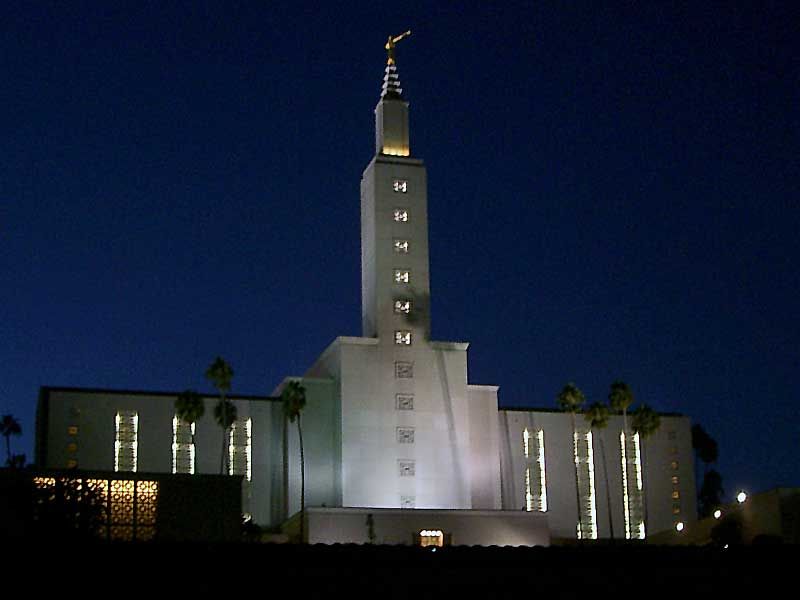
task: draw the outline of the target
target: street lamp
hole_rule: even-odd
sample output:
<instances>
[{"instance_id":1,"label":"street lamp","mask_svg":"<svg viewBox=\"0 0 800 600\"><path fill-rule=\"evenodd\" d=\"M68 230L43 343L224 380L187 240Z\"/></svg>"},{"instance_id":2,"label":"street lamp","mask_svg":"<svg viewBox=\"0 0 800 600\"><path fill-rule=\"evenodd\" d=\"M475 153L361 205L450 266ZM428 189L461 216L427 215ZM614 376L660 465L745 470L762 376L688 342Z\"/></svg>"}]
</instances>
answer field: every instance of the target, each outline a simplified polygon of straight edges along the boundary
<instances>
[{"instance_id":1,"label":"street lamp","mask_svg":"<svg viewBox=\"0 0 800 600\"><path fill-rule=\"evenodd\" d=\"M721 513L722 514L720 509L718 509L714 511L713 516L715 519L719 519L721 517Z\"/></svg>"},{"instance_id":2,"label":"street lamp","mask_svg":"<svg viewBox=\"0 0 800 600\"><path fill-rule=\"evenodd\" d=\"M747 495L744 491L740 491L737 496L737 500L740 504L745 502L747 499Z\"/></svg>"},{"instance_id":3,"label":"street lamp","mask_svg":"<svg viewBox=\"0 0 800 600\"><path fill-rule=\"evenodd\" d=\"M684 529L684 523L682 522L678 522L675 527L677 532L682 532Z\"/></svg>"}]
</instances>

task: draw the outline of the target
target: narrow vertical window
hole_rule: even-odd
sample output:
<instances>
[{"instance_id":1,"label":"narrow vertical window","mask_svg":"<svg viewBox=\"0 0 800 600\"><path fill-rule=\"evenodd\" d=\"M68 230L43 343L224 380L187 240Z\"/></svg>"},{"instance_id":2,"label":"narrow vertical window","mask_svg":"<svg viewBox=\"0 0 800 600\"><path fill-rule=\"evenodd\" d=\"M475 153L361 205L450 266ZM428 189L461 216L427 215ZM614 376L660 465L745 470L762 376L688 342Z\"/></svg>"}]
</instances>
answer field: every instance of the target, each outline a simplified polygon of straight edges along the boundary
<instances>
[{"instance_id":1,"label":"narrow vertical window","mask_svg":"<svg viewBox=\"0 0 800 600\"><path fill-rule=\"evenodd\" d=\"M536 509L542 512L548 511L546 484L545 465L544 433L543 429L539 429L535 437L536 443L536 458L538 477L538 506L535 506Z\"/></svg>"},{"instance_id":2,"label":"narrow vertical window","mask_svg":"<svg viewBox=\"0 0 800 600\"><path fill-rule=\"evenodd\" d=\"M574 436L574 458L577 470L578 480L579 514L579 520L577 526L578 539L597 539L597 529L594 466L592 431L575 431Z\"/></svg>"},{"instance_id":3,"label":"narrow vertical window","mask_svg":"<svg viewBox=\"0 0 800 600\"><path fill-rule=\"evenodd\" d=\"M115 419L115 471L128 471L133 472L137 471L138 439L138 413L135 411L117 411Z\"/></svg>"},{"instance_id":4,"label":"narrow vertical window","mask_svg":"<svg viewBox=\"0 0 800 600\"><path fill-rule=\"evenodd\" d=\"M229 474L234 475L243 475L249 483L252 479L252 463L251 461L252 455L251 432L252 422L250 417L246 419L237 419L231 428L229 435Z\"/></svg>"},{"instance_id":5,"label":"narrow vertical window","mask_svg":"<svg viewBox=\"0 0 800 600\"><path fill-rule=\"evenodd\" d=\"M639 449L639 433L630 436L621 431L620 440L623 487L623 501L626 535L626 539L645 539L643 506L643 491L641 465Z\"/></svg>"},{"instance_id":6,"label":"narrow vertical window","mask_svg":"<svg viewBox=\"0 0 800 600\"><path fill-rule=\"evenodd\" d=\"M195 425L194 423L189 424L182 420L176 415L173 419L172 467L173 474L178 473L182 473L195 474L195 447L194 443Z\"/></svg>"},{"instance_id":7,"label":"narrow vertical window","mask_svg":"<svg viewBox=\"0 0 800 600\"><path fill-rule=\"evenodd\" d=\"M547 512L547 501L545 467L543 429L537 430L535 435L531 434L526 427L523 432L523 449L526 460L525 489L526 511Z\"/></svg>"}]
</instances>

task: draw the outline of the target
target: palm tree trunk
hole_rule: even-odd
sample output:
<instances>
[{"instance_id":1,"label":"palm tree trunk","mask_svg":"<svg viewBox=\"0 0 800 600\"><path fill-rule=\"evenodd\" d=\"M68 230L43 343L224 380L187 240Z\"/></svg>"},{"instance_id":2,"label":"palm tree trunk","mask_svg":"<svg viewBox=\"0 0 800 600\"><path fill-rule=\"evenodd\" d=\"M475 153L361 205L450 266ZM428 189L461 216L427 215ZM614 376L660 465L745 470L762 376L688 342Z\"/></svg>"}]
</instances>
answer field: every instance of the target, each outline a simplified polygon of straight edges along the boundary
<instances>
[{"instance_id":1,"label":"palm tree trunk","mask_svg":"<svg viewBox=\"0 0 800 600\"><path fill-rule=\"evenodd\" d=\"M603 463L605 482L607 501L607 506L609 523L610 535L611 539L614 540L614 535L612 511L610 491L606 458L605 446L602 432L600 432L600 444Z\"/></svg>"},{"instance_id":2,"label":"palm tree trunk","mask_svg":"<svg viewBox=\"0 0 800 600\"><path fill-rule=\"evenodd\" d=\"M298 432L300 449L301 465L301 499L300 522L300 542L304 544L304 535L305 531L304 520L305 496L305 479L304 456L304 451L302 431L300 419L300 415L298 413L297 420Z\"/></svg>"},{"instance_id":3,"label":"palm tree trunk","mask_svg":"<svg viewBox=\"0 0 800 600\"><path fill-rule=\"evenodd\" d=\"M578 530L580 539L583 539L583 527L581 506L580 502L579 483L578 452L578 444L575 414L574 412L571 413L573 433L573 448L574 454L573 459L575 466L575 473L576 477L575 482L576 502L578 521Z\"/></svg>"}]
</instances>

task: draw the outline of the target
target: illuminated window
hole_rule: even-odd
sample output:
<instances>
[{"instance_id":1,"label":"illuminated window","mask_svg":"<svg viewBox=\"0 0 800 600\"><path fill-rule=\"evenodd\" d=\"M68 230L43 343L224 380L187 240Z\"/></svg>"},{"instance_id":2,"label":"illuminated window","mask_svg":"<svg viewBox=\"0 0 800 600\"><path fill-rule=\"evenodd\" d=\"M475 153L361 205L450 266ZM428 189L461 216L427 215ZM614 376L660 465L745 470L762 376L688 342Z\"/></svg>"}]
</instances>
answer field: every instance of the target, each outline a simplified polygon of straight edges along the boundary
<instances>
[{"instance_id":1,"label":"illuminated window","mask_svg":"<svg viewBox=\"0 0 800 600\"><path fill-rule=\"evenodd\" d=\"M394 222L408 222L409 218L409 214L407 209L394 209Z\"/></svg>"},{"instance_id":2,"label":"illuminated window","mask_svg":"<svg viewBox=\"0 0 800 600\"><path fill-rule=\"evenodd\" d=\"M138 413L135 411L118 411L115 418L115 461L114 470L118 472L121 471L130 471L135 472L137 468L138 442Z\"/></svg>"},{"instance_id":3,"label":"illuminated window","mask_svg":"<svg viewBox=\"0 0 800 600\"><path fill-rule=\"evenodd\" d=\"M411 309L411 300L394 300L394 312L397 314L409 314Z\"/></svg>"},{"instance_id":4,"label":"illuminated window","mask_svg":"<svg viewBox=\"0 0 800 600\"><path fill-rule=\"evenodd\" d=\"M680 498L680 494L679 491L675 490L674 492L673 490L671 497L676 500Z\"/></svg>"},{"instance_id":5,"label":"illuminated window","mask_svg":"<svg viewBox=\"0 0 800 600\"><path fill-rule=\"evenodd\" d=\"M407 254L409 251L409 244L408 240L402 239L396 239L393 246L395 253L403 254Z\"/></svg>"},{"instance_id":6,"label":"illuminated window","mask_svg":"<svg viewBox=\"0 0 800 600\"><path fill-rule=\"evenodd\" d=\"M419 545L422 547L443 547L444 543L444 533L440 530L421 530L419 533Z\"/></svg>"},{"instance_id":7,"label":"illuminated window","mask_svg":"<svg viewBox=\"0 0 800 600\"><path fill-rule=\"evenodd\" d=\"M411 345L412 341L412 335L410 331L402 330L396 330L395 333L395 345Z\"/></svg>"},{"instance_id":8,"label":"illuminated window","mask_svg":"<svg viewBox=\"0 0 800 600\"><path fill-rule=\"evenodd\" d=\"M194 442L195 426L194 422L190 424L180 419L175 415L173 419L172 466L172 474L179 473L193 474L195 471L195 446Z\"/></svg>"},{"instance_id":9,"label":"illuminated window","mask_svg":"<svg viewBox=\"0 0 800 600\"><path fill-rule=\"evenodd\" d=\"M414 410L414 396L410 394L396 394L396 406L397 410Z\"/></svg>"},{"instance_id":10,"label":"illuminated window","mask_svg":"<svg viewBox=\"0 0 800 600\"><path fill-rule=\"evenodd\" d=\"M77 468L78 464L77 460L73 459L69 459L66 464L67 468L71 469L76 468Z\"/></svg>"},{"instance_id":11,"label":"illuminated window","mask_svg":"<svg viewBox=\"0 0 800 600\"><path fill-rule=\"evenodd\" d=\"M672 513L676 515L679 514L680 514L681 510L680 504L673 504L672 511Z\"/></svg>"},{"instance_id":12,"label":"illuminated window","mask_svg":"<svg viewBox=\"0 0 800 600\"><path fill-rule=\"evenodd\" d=\"M399 361L395 363L395 377L399 379L404 379L413 378L413 362L405 362Z\"/></svg>"},{"instance_id":13,"label":"illuminated window","mask_svg":"<svg viewBox=\"0 0 800 600\"><path fill-rule=\"evenodd\" d=\"M406 427L398 427L396 431L397 441L398 443L409 444L414 444L414 436L415 432L414 428Z\"/></svg>"},{"instance_id":14,"label":"illuminated window","mask_svg":"<svg viewBox=\"0 0 800 600\"><path fill-rule=\"evenodd\" d=\"M526 427L523 431L523 449L527 464L525 474L525 498L527 511L547 511L547 500L546 487L543 430L539 429L533 436Z\"/></svg>"},{"instance_id":15,"label":"illuminated window","mask_svg":"<svg viewBox=\"0 0 800 600\"><path fill-rule=\"evenodd\" d=\"M671 478L672 484L676 485L679 483L679 479L678 476L672 476Z\"/></svg>"},{"instance_id":16,"label":"illuminated window","mask_svg":"<svg viewBox=\"0 0 800 600\"><path fill-rule=\"evenodd\" d=\"M76 426L68 426L67 431L68 435L73 436L77 435L78 433L78 427Z\"/></svg>"},{"instance_id":17,"label":"illuminated window","mask_svg":"<svg viewBox=\"0 0 800 600\"><path fill-rule=\"evenodd\" d=\"M679 465L677 461L672 461L671 464L671 469L673 470L677 470Z\"/></svg>"},{"instance_id":18,"label":"illuminated window","mask_svg":"<svg viewBox=\"0 0 800 600\"><path fill-rule=\"evenodd\" d=\"M67 446L67 452L72 453L73 453L77 452L78 448L77 444L75 443L69 443Z\"/></svg>"},{"instance_id":19,"label":"illuminated window","mask_svg":"<svg viewBox=\"0 0 800 600\"><path fill-rule=\"evenodd\" d=\"M248 482L252 480L251 454L252 452L251 437L251 429L252 425L251 418L242 419L240 418L234 422L229 433L229 475L243 475Z\"/></svg>"},{"instance_id":20,"label":"illuminated window","mask_svg":"<svg viewBox=\"0 0 800 600\"><path fill-rule=\"evenodd\" d=\"M408 184L406 180L394 180L393 184L393 188L394 192L405 193L408 191Z\"/></svg>"},{"instance_id":21,"label":"illuminated window","mask_svg":"<svg viewBox=\"0 0 800 600\"><path fill-rule=\"evenodd\" d=\"M624 432L620 432L620 443L623 489L623 504L625 524L626 539L645 539L643 492L639 440L638 434L625 436Z\"/></svg>"},{"instance_id":22,"label":"illuminated window","mask_svg":"<svg viewBox=\"0 0 800 600\"><path fill-rule=\"evenodd\" d=\"M398 465L399 475L402 477L411 477L415 476L415 461L406 459L398 460Z\"/></svg>"},{"instance_id":23,"label":"illuminated window","mask_svg":"<svg viewBox=\"0 0 800 600\"><path fill-rule=\"evenodd\" d=\"M394 279L395 283L410 283L410 271L403 269L394 269Z\"/></svg>"},{"instance_id":24,"label":"illuminated window","mask_svg":"<svg viewBox=\"0 0 800 600\"><path fill-rule=\"evenodd\" d=\"M578 539L597 539L597 517L595 493L594 459L593 452L593 437L591 431L575 431L573 438L574 459L578 475L579 519L577 526Z\"/></svg>"},{"instance_id":25,"label":"illuminated window","mask_svg":"<svg viewBox=\"0 0 800 600\"><path fill-rule=\"evenodd\" d=\"M400 496L400 509L411 509L415 508L415 496Z\"/></svg>"}]
</instances>

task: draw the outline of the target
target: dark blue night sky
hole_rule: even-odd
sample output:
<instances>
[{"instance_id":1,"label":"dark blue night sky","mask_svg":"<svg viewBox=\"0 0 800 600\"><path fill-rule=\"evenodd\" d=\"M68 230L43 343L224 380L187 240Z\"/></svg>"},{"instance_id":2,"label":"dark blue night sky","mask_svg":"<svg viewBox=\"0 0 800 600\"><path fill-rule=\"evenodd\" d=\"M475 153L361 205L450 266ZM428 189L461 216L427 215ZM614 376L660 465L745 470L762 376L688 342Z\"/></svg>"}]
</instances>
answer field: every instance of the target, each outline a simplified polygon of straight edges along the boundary
<instances>
[{"instance_id":1,"label":"dark blue night sky","mask_svg":"<svg viewBox=\"0 0 800 600\"><path fill-rule=\"evenodd\" d=\"M439 340L470 341L470 381L499 385L502 406L551 406L564 382L573 381L593 400L605 400L610 382L625 379L640 400L661 411L687 413L717 438L726 493L800 484L799 322L800 52L793 3L682 3L367 3L353 8L260 2L22 2L0 8L0 282L0 413L14 413L26 432L13 446L32 456L36 396L41 385L211 391L202 373L217 354L235 367L234 392L268 395L285 375L299 375L337 335L360 335L359 176L374 153L374 107L379 97L386 35L412 28L413 36L398 46L398 69L411 109L411 152L428 166L433 334Z\"/></svg>"}]
</instances>

